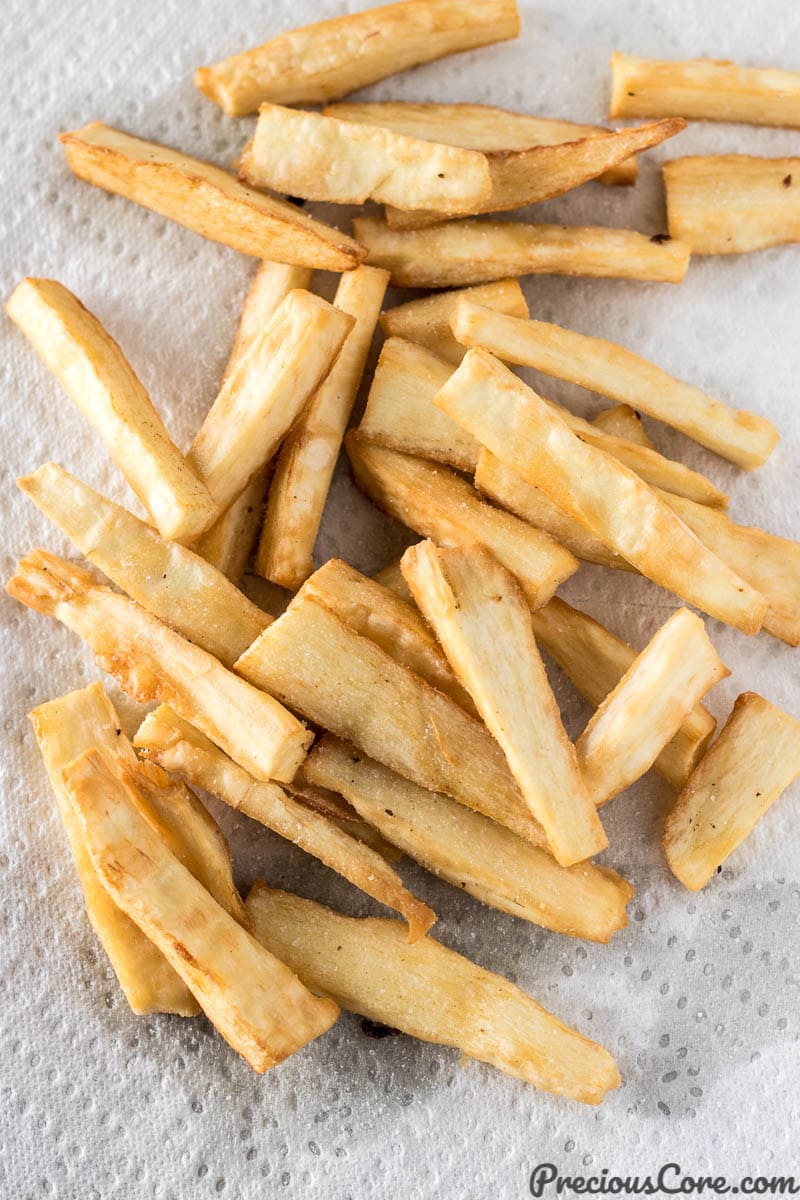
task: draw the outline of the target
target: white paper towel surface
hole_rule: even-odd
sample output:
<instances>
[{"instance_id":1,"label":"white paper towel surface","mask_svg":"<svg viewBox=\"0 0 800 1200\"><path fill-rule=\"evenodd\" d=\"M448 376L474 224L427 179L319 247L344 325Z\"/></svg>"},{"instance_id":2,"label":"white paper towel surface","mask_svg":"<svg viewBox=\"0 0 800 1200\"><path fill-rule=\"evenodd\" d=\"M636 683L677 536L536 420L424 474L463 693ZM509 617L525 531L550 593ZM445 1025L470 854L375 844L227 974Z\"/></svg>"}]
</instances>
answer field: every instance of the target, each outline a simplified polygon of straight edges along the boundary
<instances>
[{"instance_id":1,"label":"white paper towel surface","mask_svg":"<svg viewBox=\"0 0 800 1200\"><path fill-rule=\"evenodd\" d=\"M132 1017L84 918L66 844L25 714L30 707L96 677L90 654L64 629L4 598L2 877L2 1120L0 1191L6 1197L338 1197L523 1197L532 1166L550 1160L565 1174L643 1174L673 1160L695 1174L799 1173L798 788L785 797L702 895L689 895L667 874L658 843L670 789L651 775L604 812L612 844L606 857L636 884L630 924L608 947L578 943L486 909L406 863L403 876L441 915L435 932L449 945L518 982L565 1021L610 1047L625 1082L597 1111L547 1096L453 1053L404 1038L369 1039L347 1014L325 1037L260 1079L200 1020ZM55 134L96 118L226 164L249 137L252 121L231 121L193 89L192 69L293 26L362 6L309 0L137 0L5 0L2 23L2 296L25 274L54 276L73 289L119 339L179 443L185 446L214 396L252 261L71 178ZM784 436L767 467L742 474L661 427L649 428L659 448L707 471L730 491L735 518L798 536L800 323L798 249L694 262L682 286L535 277L525 283L533 315L622 342L713 394L770 416ZM521 40L421 68L371 89L373 97L479 101L589 122L605 119L612 49L661 57L727 56L751 64L800 68L800 7L776 0L668 4L650 0L524 3ZM116 500L131 504L131 495L94 435L9 322L2 320L3 572L34 544L69 553L64 541L14 488L14 478L52 457ZM591 185L539 208L536 219L628 226L656 234L666 227L658 162L694 151L800 154L800 133L700 124L644 159L635 191ZM242 886L259 875L359 914L374 910L354 889L264 829L214 805L231 840ZM711 621L708 629L733 675L714 691L709 705L724 719L737 692L753 688L800 717L797 654L765 635L750 639ZM673 598L642 581L585 566L563 592L640 646L675 606ZM357 494L340 468L320 542L320 559L336 552L366 570L380 567L407 539ZM589 711L554 673L570 732L578 733ZM600 399L549 381L542 390L588 413L600 409Z\"/></svg>"}]
</instances>

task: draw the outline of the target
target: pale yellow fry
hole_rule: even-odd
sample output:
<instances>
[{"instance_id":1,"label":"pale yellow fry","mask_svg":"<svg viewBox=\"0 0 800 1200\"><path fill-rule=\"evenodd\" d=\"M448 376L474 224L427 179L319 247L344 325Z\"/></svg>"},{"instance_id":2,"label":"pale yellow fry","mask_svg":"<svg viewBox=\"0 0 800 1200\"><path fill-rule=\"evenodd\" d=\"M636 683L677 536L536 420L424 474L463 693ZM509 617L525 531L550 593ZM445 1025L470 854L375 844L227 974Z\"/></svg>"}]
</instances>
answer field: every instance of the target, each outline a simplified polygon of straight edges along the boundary
<instances>
[{"instance_id":1,"label":"pale yellow fry","mask_svg":"<svg viewBox=\"0 0 800 1200\"><path fill-rule=\"evenodd\" d=\"M98 584L88 572L39 549L21 560L5 590L33 610L55 617L87 642L101 668L112 674L124 691L140 702L158 701L168 703L258 778L291 781L313 736L277 701L237 677L206 651L187 641L133 601Z\"/></svg>"},{"instance_id":2,"label":"pale yellow fry","mask_svg":"<svg viewBox=\"0 0 800 1200\"><path fill-rule=\"evenodd\" d=\"M403 338L426 348L448 362L458 366L466 350L453 336L450 326L450 321L460 296L468 295L477 303L519 317L529 317L528 306L517 279L508 279L468 289L439 293L399 305L384 312L379 319L385 338Z\"/></svg>"},{"instance_id":3,"label":"pale yellow fry","mask_svg":"<svg viewBox=\"0 0 800 1200\"><path fill-rule=\"evenodd\" d=\"M331 369L300 414L278 454L255 564L256 573L294 592L313 571L313 552L342 440L356 398L389 278L388 273L378 268L363 266L342 276L334 300L334 306L354 322Z\"/></svg>"},{"instance_id":4,"label":"pale yellow fry","mask_svg":"<svg viewBox=\"0 0 800 1200\"><path fill-rule=\"evenodd\" d=\"M237 663L237 670L258 686L267 687L318 725L359 746L367 754L423 786L449 794L463 804L500 822L535 844L544 843L543 832L528 810L499 747L483 725L368 638L357 634L318 600L304 593L261 636Z\"/></svg>"},{"instance_id":5,"label":"pale yellow fry","mask_svg":"<svg viewBox=\"0 0 800 1200\"><path fill-rule=\"evenodd\" d=\"M559 585L577 570L577 560L546 534L483 502L473 487L453 472L435 464L373 444L351 431L345 441L357 483L379 507L420 534L442 545L484 545L517 578L531 604L538 607L551 597Z\"/></svg>"},{"instance_id":6,"label":"pale yellow fry","mask_svg":"<svg viewBox=\"0 0 800 1200\"><path fill-rule=\"evenodd\" d=\"M515 318L481 306L464 297L459 301L452 322L454 336L467 347L481 347L507 362L528 366L547 374L577 384L618 401L625 402L672 427L738 465L749 469L764 464L778 441L778 433L766 418L730 406L677 379L627 348L603 339L589 337L547 322Z\"/></svg>"},{"instance_id":7,"label":"pale yellow fry","mask_svg":"<svg viewBox=\"0 0 800 1200\"><path fill-rule=\"evenodd\" d=\"M145 141L109 127L96 121L81 129L60 134L71 170L82 180L136 202L204 236L252 256L301 266L338 271L353 269L364 257L364 249L346 234L306 215L291 203L245 186L225 170L157 143Z\"/></svg>"},{"instance_id":8,"label":"pale yellow fry","mask_svg":"<svg viewBox=\"0 0 800 1200\"><path fill-rule=\"evenodd\" d=\"M243 304L234 341L223 378L228 377L256 339L270 322L281 303L292 291L299 290L310 291L314 271L308 267L294 266L272 261L261 261L258 266Z\"/></svg>"},{"instance_id":9,"label":"pale yellow fry","mask_svg":"<svg viewBox=\"0 0 800 1200\"><path fill-rule=\"evenodd\" d=\"M403 0L397 3L333 18L280 34L264 44L195 71L195 85L230 116L241 116L254 112L264 100L288 105L324 103L360 89L403 70L453 54L519 36L520 21L516 0L486 0L478 6L471 0Z\"/></svg>"},{"instance_id":10,"label":"pale yellow fry","mask_svg":"<svg viewBox=\"0 0 800 1200\"><path fill-rule=\"evenodd\" d=\"M529 605L514 578L482 547L439 549L429 540L405 551L400 567L422 614L434 630L455 673L471 695L481 717L501 747L524 800L545 831L551 853L563 868L586 860L607 847L608 842L579 768L575 750L567 736L533 635Z\"/></svg>"},{"instance_id":11,"label":"pale yellow fry","mask_svg":"<svg viewBox=\"0 0 800 1200\"><path fill-rule=\"evenodd\" d=\"M673 237L679 237L691 245L693 252L700 255L737 254L800 241L800 157L770 158L732 154L713 156L693 156L673 160L663 165L669 230Z\"/></svg>"},{"instance_id":12,"label":"pale yellow fry","mask_svg":"<svg viewBox=\"0 0 800 1200\"><path fill-rule=\"evenodd\" d=\"M402 287L452 288L530 274L569 275L634 279L680 283L689 264L690 247L674 239L662 243L632 230L595 227L575 227L468 219L457 222L446 222L421 230L392 231L382 219L361 216L353 221L355 236L367 250L367 262L391 270L393 284Z\"/></svg>"},{"instance_id":13,"label":"pale yellow fry","mask_svg":"<svg viewBox=\"0 0 800 1200\"><path fill-rule=\"evenodd\" d=\"M674 875L690 890L697 891L706 885L722 864L743 842L772 805L800 774L800 723L757 694L745 693L737 698L730 717L719 736L682 791L666 821L663 840L667 861Z\"/></svg>"},{"instance_id":14,"label":"pale yellow fry","mask_svg":"<svg viewBox=\"0 0 800 1200\"><path fill-rule=\"evenodd\" d=\"M689 119L747 123L762 125L800 127L800 72L740 67L731 61L707 59L672 61L639 58L616 52L611 59L612 81L611 116L640 117L681 116Z\"/></svg>"},{"instance_id":15,"label":"pale yellow fry","mask_svg":"<svg viewBox=\"0 0 800 1200\"><path fill-rule=\"evenodd\" d=\"M396 863L404 858L403 852L383 837L376 828L361 819L351 805L338 794L304 781L299 774L288 788L289 794L301 804L328 818L343 831L377 852L389 863Z\"/></svg>"},{"instance_id":16,"label":"pale yellow fry","mask_svg":"<svg viewBox=\"0 0 800 1200\"><path fill-rule=\"evenodd\" d=\"M177 449L123 352L99 322L70 291L54 280L27 278L18 285L6 304L6 311L30 341L37 352L105 443L110 454L164 536L189 542L214 520L218 508L208 491Z\"/></svg>"},{"instance_id":17,"label":"pale yellow fry","mask_svg":"<svg viewBox=\"0 0 800 1200\"><path fill-rule=\"evenodd\" d=\"M337 1004L313 996L286 965L255 941L211 896L171 852L138 811L135 784L119 769L118 760L106 750L89 750L64 770L65 785L80 817L89 854L102 881L114 900L158 947L194 994L219 1033L257 1072L264 1072L328 1029L338 1015Z\"/></svg>"},{"instance_id":18,"label":"pale yellow fry","mask_svg":"<svg viewBox=\"0 0 800 1200\"><path fill-rule=\"evenodd\" d=\"M597 428L611 435L628 439L650 449L654 449L653 445L644 429L640 415L627 404L622 403L602 411L592 419L591 423Z\"/></svg>"},{"instance_id":19,"label":"pale yellow fry","mask_svg":"<svg viewBox=\"0 0 800 1200\"><path fill-rule=\"evenodd\" d=\"M604 699L576 742L576 750L582 773L594 802L600 807L642 776L653 764L658 755L677 732L686 716L714 685L729 674L708 637L701 618L682 608L670 617L636 658L614 689Z\"/></svg>"},{"instance_id":20,"label":"pale yellow fry","mask_svg":"<svg viewBox=\"0 0 800 1200\"><path fill-rule=\"evenodd\" d=\"M225 803L271 829L321 861L367 894L399 912L408 921L410 941L422 936L436 920L433 911L404 887L402 881L381 855L332 824L330 819L300 803L275 784L257 780L220 750L200 732L163 704L146 717L135 737L135 744L163 767L187 778L192 785L212 793Z\"/></svg>"},{"instance_id":21,"label":"pale yellow fry","mask_svg":"<svg viewBox=\"0 0 800 1200\"><path fill-rule=\"evenodd\" d=\"M479 967L427 936L412 946L404 942L401 922L371 918L348 918L314 902L283 892L273 891L258 882L246 899L259 937L273 952L282 954L309 986L333 997L347 1009L425 1041L450 1046L544 1090L590 1104L600 1104L606 1092L620 1085L619 1073L609 1052L564 1025L512 983Z\"/></svg>"},{"instance_id":22,"label":"pale yellow fry","mask_svg":"<svg viewBox=\"0 0 800 1200\"><path fill-rule=\"evenodd\" d=\"M609 548L622 555L646 577L745 633L757 633L768 608L765 598L703 546L663 500L636 475L612 457L578 439L548 405L491 354L477 349L471 350L437 397L435 403L482 441L486 447L580 522Z\"/></svg>"}]
</instances>

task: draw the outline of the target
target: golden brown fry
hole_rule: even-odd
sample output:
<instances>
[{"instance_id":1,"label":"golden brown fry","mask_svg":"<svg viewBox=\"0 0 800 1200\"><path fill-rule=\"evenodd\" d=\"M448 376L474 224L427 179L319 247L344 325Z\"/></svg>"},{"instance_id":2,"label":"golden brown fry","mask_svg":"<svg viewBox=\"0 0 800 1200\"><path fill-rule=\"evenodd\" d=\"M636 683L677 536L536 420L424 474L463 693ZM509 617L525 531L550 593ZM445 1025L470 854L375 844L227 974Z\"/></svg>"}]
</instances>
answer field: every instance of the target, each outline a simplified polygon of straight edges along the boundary
<instances>
[{"instance_id":1,"label":"golden brown fry","mask_svg":"<svg viewBox=\"0 0 800 1200\"><path fill-rule=\"evenodd\" d=\"M55 617L88 642L100 667L112 674L124 691L140 702L158 701L168 703L259 779L291 780L300 764L313 736L278 702L227 670L210 654L181 637L133 601L98 584L88 572L39 549L21 560L5 590L33 610Z\"/></svg>"},{"instance_id":2,"label":"golden brown fry","mask_svg":"<svg viewBox=\"0 0 800 1200\"><path fill-rule=\"evenodd\" d=\"M678 798L666 821L663 844L670 869L687 888L696 892L705 886L726 859L745 839L779 796L800 774L800 723L757 694L745 693L738 697L728 722Z\"/></svg>"},{"instance_id":3,"label":"golden brown fry","mask_svg":"<svg viewBox=\"0 0 800 1200\"><path fill-rule=\"evenodd\" d=\"M622 437L648 448L654 449L653 445L645 431L639 414L627 404L622 403L602 411L590 421L595 427L613 436Z\"/></svg>"},{"instance_id":4,"label":"golden brown fry","mask_svg":"<svg viewBox=\"0 0 800 1200\"><path fill-rule=\"evenodd\" d=\"M695 120L715 120L763 125L800 127L800 73L773 69L742 68L730 61L706 59L670 61L639 58L616 52L611 58L612 82L611 116L638 117L680 116Z\"/></svg>"},{"instance_id":5,"label":"golden brown fry","mask_svg":"<svg viewBox=\"0 0 800 1200\"><path fill-rule=\"evenodd\" d=\"M507 362L528 366L629 404L672 427L738 465L749 469L764 464L778 441L778 433L766 418L733 408L676 379L657 366L624 347L602 339L589 337L553 324L515 318L481 306L464 297L458 303L452 322L454 337L468 347L481 347Z\"/></svg>"},{"instance_id":6,"label":"golden brown fry","mask_svg":"<svg viewBox=\"0 0 800 1200\"><path fill-rule=\"evenodd\" d=\"M215 519L217 508L208 491L174 445L138 378L117 344L98 321L71 292L54 280L26 278L18 285L5 308L88 421L102 437L111 456L165 538L190 541Z\"/></svg>"},{"instance_id":7,"label":"golden brown fry","mask_svg":"<svg viewBox=\"0 0 800 1200\"><path fill-rule=\"evenodd\" d=\"M473 288L435 294L399 305L384 312L379 320L385 338L402 338L424 347L448 362L458 366L466 350L453 336L450 326L450 319L461 295L469 295L476 303L519 317L529 317L529 309L518 280L508 279Z\"/></svg>"},{"instance_id":8,"label":"golden brown fry","mask_svg":"<svg viewBox=\"0 0 800 1200\"><path fill-rule=\"evenodd\" d=\"M195 82L200 91L222 107L229 117L254 113L264 100L290 105L324 103L360 89L403 70L456 53L518 37L520 22L516 0L488 0L477 6L470 0L403 0L397 3L333 18L278 35L266 43L196 71Z\"/></svg>"},{"instance_id":9,"label":"golden brown fry","mask_svg":"<svg viewBox=\"0 0 800 1200\"><path fill-rule=\"evenodd\" d=\"M614 689L604 699L577 741L575 747L583 776L594 801L599 807L616 796L645 773L677 732L687 715L715 684L730 673L721 661L706 633L702 619L685 609L680 609L669 618L634 661Z\"/></svg>"},{"instance_id":10,"label":"golden brown fry","mask_svg":"<svg viewBox=\"0 0 800 1200\"><path fill-rule=\"evenodd\" d=\"M349 236L303 213L292 203L245 186L229 173L213 165L157 143L144 141L95 121L81 129L60 134L71 170L82 180L136 202L204 236L255 257L301 266L338 271L350 270L364 258L364 250Z\"/></svg>"},{"instance_id":11,"label":"golden brown fry","mask_svg":"<svg viewBox=\"0 0 800 1200\"><path fill-rule=\"evenodd\" d=\"M118 761L108 750L89 750L65 768L64 781L80 818L89 854L103 883L115 901L155 944L191 990L220 1034L258 1072L265 1071L328 1029L339 1014L335 1003L312 996L287 966L267 951L220 906L165 845L138 810L135 783L119 768Z\"/></svg>"},{"instance_id":12,"label":"golden brown fry","mask_svg":"<svg viewBox=\"0 0 800 1200\"><path fill-rule=\"evenodd\" d=\"M408 891L380 854L345 833L324 816L297 801L275 784L257 780L222 752L201 733L163 704L146 717L135 737L135 743L167 770L183 775L195 786L211 792L225 803L271 829L326 864L367 894L399 912L408 921L410 941L422 936L436 920L432 910Z\"/></svg>"},{"instance_id":13,"label":"golden brown fry","mask_svg":"<svg viewBox=\"0 0 800 1200\"><path fill-rule=\"evenodd\" d=\"M664 243L637 232L623 229L561 226L472 219L444 223L421 230L392 231L385 222L373 217L359 217L352 222L358 242L367 248L367 262L391 270L393 284L402 287L452 288L529 274L550 274L681 282L689 265L690 247L674 239Z\"/></svg>"},{"instance_id":14,"label":"golden brown fry","mask_svg":"<svg viewBox=\"0 0 800 1200\"><path fill-rule=\"evenodd\" d=\"M403 941L400 921L348 918L318 904L284 892L273 891L258 882L246 898L259 937L273 952L282 954L310 987L334 997L346 1008L428 1042L454 1046L462 1052L536 1086L585 1103L599 1104L607 1091L618 1086L620 1077L610 1053L567 1027L510 982L475 965L428 936L410 947ZM342 949L330 953L332 944Z\"/></svg>"},{"instance_id":15,"label":"golden brown fry","mask_svg":"<svg viewBox=\"0 0 800 1200\"><path fill-rule=\"evenodd\" d=\"M352 327L331 370L301 412L278 454L255 564L256 574L294 591L313 571L313 552L342 440L358 391L388 281L388 273L373 267L361 266L341 277L333 305L352 319Z\"/></svg>"},{"instance_id":16,"label":"golden brown fry","mask_svg":"<svg viewBox=\"0 0 800 1200\"><path fill-rule=\"evenodd\" d=\"M685 157L673 160L663 165L670 235L684 239L698 255L737 254L800 241L800 157L770 158L733 154Z\"/></svg>"}]
</instances>

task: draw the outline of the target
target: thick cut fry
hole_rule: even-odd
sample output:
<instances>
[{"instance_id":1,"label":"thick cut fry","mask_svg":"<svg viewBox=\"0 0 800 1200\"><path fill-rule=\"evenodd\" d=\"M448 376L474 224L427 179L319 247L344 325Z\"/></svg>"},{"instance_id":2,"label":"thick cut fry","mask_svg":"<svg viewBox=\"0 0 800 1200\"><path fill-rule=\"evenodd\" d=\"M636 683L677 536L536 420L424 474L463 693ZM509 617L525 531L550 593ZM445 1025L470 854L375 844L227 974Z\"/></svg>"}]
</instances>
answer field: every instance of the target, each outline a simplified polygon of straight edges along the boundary
<instances>
[{"instance_id":1,"label":"thick cut fry","mask_svg":"<svg viewBox=\"0 0 800 1200\"><path fill-rule=\"evenodd\" d=\"M479 967L427 936L410 947L403 940L401 922L375 918L349 918L314 902L256 884L246 899L258 936L273 953L282 954L308 986L336 999L344 1008L428 1042L450 1046L535 1086L585 1103L599 1104L607 1091L619 1086L619 1074L609 1052L567 1027L510 982Z\"/></svg>"},{"instance_id":2,"label":"thick cut fry","mask_svg":"<svg viewBox=\"0 0 800 1200\"><path fill-rule=\"evenodd\" d=\"M599 227L575 227L468 219L457 222L446 222L421 230L392 231L384 221L371 217L357 217L353 223L356 238L367 250L367 262L390 270L395 286L413 288L452 288L530 274L546 274L621 278L680 283L689 267L690 247L674 239L665 243L634 231Z\"/></svg>"},{"instance_id":3,"label":"thick cut fry","mask_svg":"<svg viewBox=\"0 0 800 1200\"><path fill-rule=\"evenodd\" d=\"M544 844L543 832L526 807L500 749L484 726L365 636L358 635L315 598L304 594L294 600L286 611L237 662L237 671L259 686L268 686L298 712L424 787L447 793L459 802L500 822L535 844Z\"/></svg>"},{"instance_id":4,"label":"thick cut fry","mask_svg":"<svg viewBox=\"0 0 800 1200\"><path fill-rule=\"evenodd\" d=\"M361 819L352 807L342 796L304 781L301 776L296 776L288 788L290 795L302 805L326 817L346 833L376 851L389 863L399 862L404 856L403 852L384 838L376 828Z\"/></svg>"},{"instance_id":5,"label":"thick cut fry","mask_svg":"<svg viewBox=\"0 0 800 1200\"><path fill-rule=\"evenodd\" d=\"M719 736L682 791L666 821L663 842L668 864L676 877L690 890L697 891L706 885L721 865L747 837L772 805L800 774L800 723L755 693L744 693L737 698L732 713Z\"/></svg>"},{"instance_id":6,"label":"thick cut fry","mask_svg":"<svg viewBox=\"0 0 800 1200\"><path fill-rule=\"evenodd\" d=\"M764 464L777 443L779 434L765 418L729 406L680 381L628 349L608 341L587 336L544 322L515 318L481 306L463 296L456 308L452 323L454 336L467 347L481 347L505 361L527 366L629 404L672 427L738 465L750 469Z\"/></svg>"},{"instance_id":7,"label":"thick cut fry","mask_svg":"<svg viewBox=\"0 0 800 1200\"><path fill-rule=\"evenodd\" d=\"M767 158L734 154L730 155L684 157L665 163L664 170L669 233L687 242L698 255L737 254L800 241L800 158Z\"/></svg>"},{"instance_id":8,"label":"thick cut fry","mask_svg":"<svg viewBox=\"0 0 800 1200\"><path fill-rule=\"evenodd\" d=\"M481 203L489 199L493 188L486 156L479 152L411 138L375 126L355 124L322 115L266 103L261 106L253 140L240 160L239 177L256 188L267 188L313 200L359 205L370 199L408 209L427 209L453 216L481 210Z\"/></svg>"},{"instance_id":9,"label":"thick cut fry","mask_svg":"<svg viewBox=\"0 0 800 1200\"><path fill-rule=\"evenodd\" d=\"M82 822L87 848L101 880L117 904L157 946L196 997L210 1020L229 1044L258 1072L264 1072L329 1028L339 1014L337 1004L313 996L286 965L259 944L212 897L171 852L138 811L135 783L120 770L117 759L106 750L89 750L64 770L64 781Z\"/></svg>"},{"instance_id":10,"label":"thick cut fry","mask_svg":"<svg viewBox=\"0 0 800 1200\"><path fill-rule=\"evenodd\" d=\"M645 431L639 414L628 405L623 403L602 411L591 422L594 426L611 435L628 439L650 449L654 449L652 442Z\"/></svg>"},{"instance_id":11,"label":"thick cut fry","mask_svg":"<svg viewBox=\"0 0 800 1200\"><path fill-rule=\"evenodd\" d=\"M163 704L146 717L135 738L135 743L167 770L183 775L192 785L211 792L228 805L266 826L320 860L370 896L399 912L408 922L410 940L421 936L434 924L435 914L404 887L400 878L378 853L333 825L329 819L295 800L275 784L257 780L222 752L201 733Z\"/></svg>"},{"instance_id":12,"label":"thick cut fry","mask_svg":"<svg viewBox=\"0 0 800 1200\"><path fill-rule=\"evenodd\" d=\"M440 549L429 540L407 550L400 565L418 607L435 632L454 671L469 692L485 724L500 745L525 802L546 833L550 851L561 866L568 867L604 850L609 844L579 769L576 753L565 732L532 631L530 609L514 578L483 547Z\"/></svg>"},{"instance_id":13,"label":"thick cut fry","mask_svg":"<svg viewBox=\"0 0 800 1200\"><path fill-rule=\"evenodd\" d=\"M352 319L353 325L329 374L307 403L282 446L277 458L255 564L256 573L294 592L313 571L313 552L344 433L355 401L387 285L389 273L363 265L340 279L333 305Z\"/></svg>"},{"instance_id":14,"label":"thick cut fry","mask_svg":"<svg viewBox=\"0 0 800 1200\"><path fill-rule=\"evenodd\" d=\"M517 37L521 26L516 0L488 0L477 6L470 0L404 0L398 3L333 18L284 33L259 46L196 71L195 82L200 91L222 107L229 117L251 114L265 100L288 105L324 103L360 89L405 69L453 54Z\"/></svg>"},{"instance_id":15,"label":"thick cut fry","mask_svg":"<svg viewBox=\"0 0 800 1200\"><path fill-rule=\"evenodd\" d=\"M133 201L204 236L255 257L307 267L338 271L351 270L364 256L364 250L349 236L303 213L291 203L246 186L225 170L157 143L145 141L109 127L98 121L81 129L60 134L70 168L82 180Z\"/></svg>"},{"instance_id":16,"label":"thick cut fry","mask_svg":"<svg viewBox=\"0 0 800 1200\"><path fill-rule=\"evenodd\" d=\"M169 704L182 716L193 723L257 778L291 781L313 736L278 702L227 670L210 654L181 637L133 601L98 584L88 572L39 549L21 560L5 590L33 610L55 617L88 642L100 667L112 674L122 688L139 702L161 701Z\"/></svg>"},{"instance_id":17,"label":"thick cut fry","mask_svg":"<svg viewBox=\"0 0 800 1200\"><path fill-rule=\"evenodd\" d=\"M577 560L544 533L481 501L475 489L453 472L429 462L376 445L351 432L345 440L357 483L379 507L423 536L443 545L484 545L518 579L530 603L537 607L546 602L561 583L577 570Z\"/></svg>"},{"instance_id":18,"label":"thick cut fry","mask_svg":"<svg viewBox=\"0 0 800 1200\"><path fill-rule=\"evenodd\" d=\"M353 324L353 318L309 292L293 291L282 301L268 325L262 330L225 380L189 451L188 459L221 508L225 509L239 496L253 476L266 465L310 397L329 372Z\"/></svg>"},{"instance_id":19,"label":"thick cut fry","mask_svg":"<svg viewBox=\"0 0 800 1200\"><path fill-rule=\"evenodd\" d=\"M6 304L7 313L33 344L34 348L85 417L103 439L110 454L164 536L180 540L191 540L216 517L217 508L211 496L173 443L143 387L120 348L99 322L70 291L52 279L23 279Z\"/></svg>"},{"instance_id":20,"label":"thick cut fry","mask_svg":"<svg viewBox=\"0 0 800 1200\"><path fill-rule=\"evenodd\" d=\"M436 399L435 403L482 441L489 450L564 509L610 549L622 555L645 576L716 617L750 634L759 631L768 606L765 598L703 546L666 503L635 474L613 458L580 440L542 399L488 352L472 349Z\"/></svg>"},{"instance_id":21,"label":"thick cut fry","mask_svg":"<svg viewBox=\"0 0 800 1200\"><path fill-rule=\"evenodd\" d=\"M701 619L685 609L680 609L662 626L600 705L576 743L576 750L582 773L594 802L599 806L613 798L643 775L653 764L658 755L677 732L686 716L714 685L729 674L709 639Z\"/></svg>"},{"instance_id":22,"label":"thick cut fry","mask_svg":"<svg viewBox=\"0 0 800 1200\"><path fill-rule=\"evenodd\" d=\"M448 362L458 366L466 350L455 338L449 323L461 295L469 295L475 302L496 310L524 318L529 316L528 306L517 279L508 279L469 289L441 293L408 302L390 309L382 314L380 320L381 328L386 338L402 338L426 348Z\"/></svg>"},{"instance_id":23,"label":"thick cut fry","mask_svg":"<svg viewBox=\"0 0 800 1200\"><path fill-rule=\"evenodd\" d=\"M714 120L776 126L800 127L800 73L773 69L742 68L727 60L695 59L681 62L639 58L616 52L611 58L612 80L611 117L634 117L681 116L691 120Z\"/></svg>"}]
</instances>

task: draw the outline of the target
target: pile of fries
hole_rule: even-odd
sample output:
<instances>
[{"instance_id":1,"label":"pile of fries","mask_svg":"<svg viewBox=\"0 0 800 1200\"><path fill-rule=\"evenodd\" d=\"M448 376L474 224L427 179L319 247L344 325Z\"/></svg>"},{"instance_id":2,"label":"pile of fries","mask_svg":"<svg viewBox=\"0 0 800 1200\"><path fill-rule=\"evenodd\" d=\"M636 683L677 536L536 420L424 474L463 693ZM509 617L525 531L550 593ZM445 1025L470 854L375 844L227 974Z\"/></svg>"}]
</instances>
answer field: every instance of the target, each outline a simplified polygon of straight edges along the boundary
<instances>
[{"instance_id":1,"label":"pile of fries","mask_svg":"<svg viewBox=\"0 0 800 1200\"><path fill-rule=\"evenodd\" d=\"M689 117L800 126L800 75L713 62L663 63L614 55L612 115L650 117L654 123L615 132L471 104L337 103L346 94L415 64L518 35L516 0L408 0L293 31L196 73L198 87L232 117L259 112L235 174L96 123L61 136L73 173L260 260L219 392L186 455L176 447L119 345L73 294L52 279L24 279L6 310L98 434L147 512L140 519L51 461L18 484L99 573L37 549L22 558L6 590L24 604L69 626L128 696L152 707L130 742L101 682L40 705L30 714L81 880L87 913L134 1013L204 1014L257 1072L266 1070L327 1030L343 1007L402 1032L455 1048L548 1091L594 1104L620 1082L614 1059L505 979L480 968L428 936L437 914L406 887L396 865L403 854L491 907L570 937L608 943L625 924L632 885L592 859L609 846L599 810L654 767L676 793L662 839L668 867L687 888L701 890L800 771L800 723L753 692L740 695L720 735L703 699L727 673L699 616L681 606L640 651L555 594L584 561L642 575L695 608L742 631L800 645L800 545L733 521L713 481L656 451L637 414L668 424L746 471L765 463L779 436L764 415L735 409L623 347L531 318L517 276L560 273L681 282L693 254L733 253L800 239L800 159L682 158L665 166L670 235L477 219L553 197L594 178L612 186L636 182L636 154L680 133ZM258 881L242 901L223 834L191 788L204 790L300 847L400 917L355 919ZM357 484L377 506L423 538L373 580L336 558L313 570L314 550L336 461L344 443ZM535 393L508 364L581 384L614 403L591 423ZM574 744L568 737L544 667L544 649L596 711ZM274 192L305 200L386 206L356 218L351 237ZM239 586L251 561L257 574L294 594L277 619L249 600ZM386 336L358 426L347 430L377 327ZM388 287L453 288L382 311ZM314 269L341 273L332 304L311 290Z\"/></svg>"}]
</instances>

